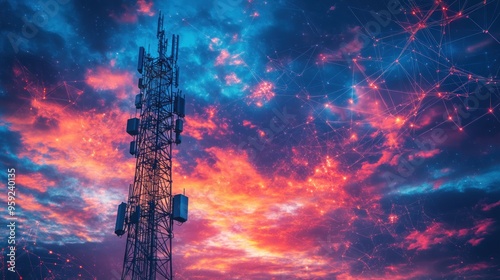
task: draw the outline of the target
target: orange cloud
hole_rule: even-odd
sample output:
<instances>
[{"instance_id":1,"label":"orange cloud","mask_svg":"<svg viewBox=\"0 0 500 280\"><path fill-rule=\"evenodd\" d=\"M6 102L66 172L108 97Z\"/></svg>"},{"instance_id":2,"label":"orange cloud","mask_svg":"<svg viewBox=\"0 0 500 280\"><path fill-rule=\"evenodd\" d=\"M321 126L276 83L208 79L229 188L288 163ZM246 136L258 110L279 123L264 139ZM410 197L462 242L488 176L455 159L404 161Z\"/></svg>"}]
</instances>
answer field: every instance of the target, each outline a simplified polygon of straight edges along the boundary
<instances>
[{"instance_id":1,"label":"orange cloud","mask_svg":"<svg viewBox=\"0 0 500 280\"><path fill-rule=\"evenodd\" d=\"M229 127L226 120L220 117L218 113L218 109L212 106L205 109L204 113L198 113L190 116L186 118L185 128L183 133L188 136L192 137L198 140L203 139L206 135L218 137L229 133Z\"/></svg>"},{"instance_id":2,"label":"orange cloud","mask_svg":"<svg viewBox=\"0 0 500 280\"><path fill-rule=\"evenodd\" d=\"M105 113L99 113L94 109L86 111L69 110L65 104L51 99L39 99L35 97L29 101L31 110L27 112L23 111L6 117L5 122L9 123L9 129L20 134L22 147L16 157L31 161L30 162L43 169L54 170L55 174L43 171L25 172L20 166L17 183L25 189L19 197L23 217L33 217L51 225L40 228L39 234L47 237L46 241L63 242L62 237L71 242L101 240L107 231L111 232L111 223L106 222L106 227L96 230L89 226L108 219L115 213L117 201L124 200L127 192L127 183L133 179L135 161L127 156L126 145L129 139L125 131L125 125L128 116L119 110L111 108ZM45 194L43 198L35 197L30 190L34 190ZM68 203L62 203L56 198L64 196Z\"/></svg>"},{"instance_id":3,"label":"orange cloud","mask_svg":"<svg viewBox=\"0 0 500 280\"><path fill-rule=\"evenodd\" d=\"M126 115L119 111L110 111L106 113L99 114L92 111L77 113L65 110L56 104L44 103L37 108L37 115L18 117L11 117L7 121L13 125L12 130L17 131L22 135L24 150L19 156L26 156L37 164L44 164L55 165L62 171L70 171L87 177L89 173L95 179L123 176L133 169L132 164L122 165L117 168L113 166L117 159L123 158L124 151L117 148L128 139L125 131ZM42 116L53 120L57 125L44 133L33 127L37 118Z\"/></svg>"},{"instance_id":4,"label":"orange cloud","mask_svg":"<svg viewBox=\"0 0 500 280\"><path fill-rule=\"evenodd\" d=\"M296 275L316 275L323 278L326 274L324 267L329 261L322 255L314 257L322 244L307 232L321 226L327 213L332 210L352 207L354 199L345 190L346 183L345 176L338 171L339 163L328 157L315 167L315 172L305 179L297 179L278 176L267 177L252 165L247 155L236 150L211 147L205 150L209 156L196 160L196 166L185 175L183 170L175 169L174 179L177 184L177 190L186 188L190 201L190 217L192 225L187 224L179 229L178 236L189 240L182 249L185 258L189 260L188 270L192 272L203 271L203 276L212 273L241 271L242 275L250 277L259 270L252 269L265 268L268 273L279 275L281 269L287 267ZM204 234L192 233L196 229Z\"/></svg>"},{"instance_id":5,"label":"orange cloud","mask_svg":"<svg viewBox=\"0 0 500 280\"><path fill-rule=\"evenodd\" d=\"M16 183L22 185L27 188L30 188L36 190L40 192L45 192L48 188L53 187L55 186L56 182L56 181L50 178L47 178L44 174L40 172L35 172L37 173L25 174L22 173L18 175L16 179Z\"/></svg>"}]
</instances>

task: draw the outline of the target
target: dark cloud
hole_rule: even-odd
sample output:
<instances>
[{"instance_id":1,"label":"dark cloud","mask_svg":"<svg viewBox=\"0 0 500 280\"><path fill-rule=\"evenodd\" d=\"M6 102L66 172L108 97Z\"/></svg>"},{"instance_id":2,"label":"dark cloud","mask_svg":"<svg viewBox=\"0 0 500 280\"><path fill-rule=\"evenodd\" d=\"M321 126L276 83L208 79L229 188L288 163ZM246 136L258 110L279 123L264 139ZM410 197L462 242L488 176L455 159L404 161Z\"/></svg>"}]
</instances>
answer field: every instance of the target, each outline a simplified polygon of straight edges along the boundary
<instances>
[{"instance_id":1,"label":"dark cloud","mask_svg":"<svg viewBox=\"0 0 500 280\"><path fill-rule=\"evenodd\" d=\"M40 130L46 132L48 132L52 129L57 129L58 125L58 120L56 119L48 118L40 116L38 116L35 120L33 125L35 129Z\"/></svg>"},{"instance_id":2,"label":"dark cloud","mask_svg":"<svg viewBox=\"0 0 500 280\"><path fill-rule=\"evenodd\" d=\"M22 147L21 136L18 132L12 131L11 131L6 127L2 127L0 130L0 140L1 145L0 145L2 150L0 154L1 154L2 157L6 157L9 155L17 155Z\"/></svg>"},{"instance_id":3,"label":"dark cloud","mask_svg":"<svg viewBox=\"0 0 500 280\"><path fill-rule=\"evenodd\" d=\"M20 277L27 279L44 279L48 278L61 279L91 279L96 277L99 279L119 279L121 275L122 262L119 256L123 255L125 245L122 240L118 240L109 235L105 242L93 243L56 245L42 242L38 242L34 244L31 242L25 242L25 246L19 249L16 266Z\"/></svg>"}]
</instances>

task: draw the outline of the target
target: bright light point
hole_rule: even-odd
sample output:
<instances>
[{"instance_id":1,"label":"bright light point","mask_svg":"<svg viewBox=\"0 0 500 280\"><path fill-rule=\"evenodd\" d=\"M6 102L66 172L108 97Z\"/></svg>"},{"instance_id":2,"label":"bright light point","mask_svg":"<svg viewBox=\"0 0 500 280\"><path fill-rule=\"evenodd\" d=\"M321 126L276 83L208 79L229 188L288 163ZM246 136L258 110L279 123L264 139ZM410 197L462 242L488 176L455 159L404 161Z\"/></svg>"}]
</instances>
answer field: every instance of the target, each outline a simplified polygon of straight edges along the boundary
<instances>
[{"instance_id":1,"label":"bright light point","mask_svg":"<svg viewBox=\"0 0 500 280\"><path fill-rule=\"evenodd\" d=\"M489 111L491 114L493 111L493 109L490 108Z\"/></svg>"},{"instance_id":2,"label":"bright light point","mask_svg":"<svg viewBox=\"0 0 500 280\"><path fill-rule=\"evenodd\" d=\"M458 129L461 131L463 131L463 128L461 127Z\"/></svg>"},{"instance_id":3,"label":"bright light point","mask_svg":"<svg viewBox=\"0 0 500 280\"><path fill-rule=\"evenodd\" d=\"M398 220L398 216L396 215L391 214L390 216L389 214L389 221L390 223L394 223Z\"/></svg>"},{"instance_id":4,"label":"bright light point","mask_svg":"<svg viewBox=\"0 0 500 280\"><path fill-rule=\"evenodd\" d=\"M348 179L347 178L346 176L343 176L343 179L344 181Z\"/></svg>"}]
</instances>

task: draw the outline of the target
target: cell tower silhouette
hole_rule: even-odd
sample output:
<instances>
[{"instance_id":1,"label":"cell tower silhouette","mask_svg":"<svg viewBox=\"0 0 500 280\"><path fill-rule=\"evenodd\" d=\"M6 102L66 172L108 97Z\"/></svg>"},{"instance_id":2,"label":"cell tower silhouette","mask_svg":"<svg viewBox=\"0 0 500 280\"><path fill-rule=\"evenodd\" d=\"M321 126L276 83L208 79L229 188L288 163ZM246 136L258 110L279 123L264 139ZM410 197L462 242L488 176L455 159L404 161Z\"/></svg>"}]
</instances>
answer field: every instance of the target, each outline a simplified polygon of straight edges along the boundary
<instances>
[{"instance_id":1,"label":"cell tower silhouette","mask_svg":"<svg viewBox=\"0 0 500 280\"><path fill-rule=\"evenodd\" d=\"M163 25L163 16L160 11L157 30L158 48L158 57L152 57L149 53L145 53L144 47L139 47L139 53L137 71L143 75L138 82L139 93L135 97L136 117L127 120L126 132L134 137L130 144L130 153L136 157L136 165L134 183L130 185L128 199L128 203L121 203L118 207L118 212L115 229L115 233L119 236L127 234L127 240L122 275L122 279L173 279L172 262L172 243L174 220L182 223L187 221L188 198L182 194L172 196L172 156L173 144L180 145L185 113L185 98L178 87L179 69L177 65L179 42L179 35L172 35L170 55L167 55L168 40L165 36Z\"/></svg>"}]
</instances>

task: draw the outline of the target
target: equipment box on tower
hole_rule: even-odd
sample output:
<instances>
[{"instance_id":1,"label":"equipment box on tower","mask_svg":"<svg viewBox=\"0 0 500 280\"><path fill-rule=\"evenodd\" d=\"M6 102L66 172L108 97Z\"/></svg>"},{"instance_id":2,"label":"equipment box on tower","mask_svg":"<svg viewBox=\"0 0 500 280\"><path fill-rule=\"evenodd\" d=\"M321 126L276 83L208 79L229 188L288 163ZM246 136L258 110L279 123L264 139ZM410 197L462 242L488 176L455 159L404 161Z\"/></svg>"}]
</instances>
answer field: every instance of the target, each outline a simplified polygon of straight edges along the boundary
<instances>
[{"instance_id":1,"label":"equipment box on tower","mask_svg":"<svg viewBox=\"0 0 500 280\"><path fill-rule=\"evenodd\" d=\"M180 221L178 222L183 222L187 221L188 217L188 197L182 194L178 194L173 197L173 217L172 215L173 220Z\"/></svg>"},{"instance_id":2,"label":"equipment box on tower","mask_svg":"<svg viewBox=\"0 0 500 280\"><path fill-rule=\"evenodd\" d=\"M127 133L133 136L138 135L139 133L139 128L140 120L137 118L132 118L127 121L127 130L126 128Z\"/></svg>"}]
</instances>

